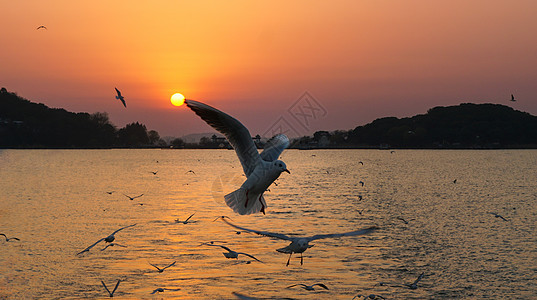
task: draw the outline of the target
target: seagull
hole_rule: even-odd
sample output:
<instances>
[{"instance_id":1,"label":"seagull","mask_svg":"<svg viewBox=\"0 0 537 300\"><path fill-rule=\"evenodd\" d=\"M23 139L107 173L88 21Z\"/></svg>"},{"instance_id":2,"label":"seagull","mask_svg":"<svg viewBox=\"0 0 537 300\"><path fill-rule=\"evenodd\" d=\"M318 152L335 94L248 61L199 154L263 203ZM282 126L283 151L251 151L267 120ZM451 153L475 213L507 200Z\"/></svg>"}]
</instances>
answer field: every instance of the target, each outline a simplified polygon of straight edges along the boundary
<instances>
[{"instance_id":1,"label":"seagull","mask_svg":"<svg viewBox=\"0 0 537 300\"><path fill-rule=\"evenodd\" d=\"M204 245L211 246L220 247L224 249L229 252L223 252L223 255L227 258L229 259L232 258L238 259L238 257L240 254L245 255L257 261L262 262L253 256L249 254L242 252L238 252L234 251L227 247L222 245L212 244L206 244Z\"/></svg>"},{"instance_id":2,"label":"seagull","mask_svg":"<svg viewBox=\"0 0 537 300\"><path fill-rule=\"evenodd\" d=\"M505 221L509 221L502 216L496 213L490 212L488 213L491 214L495 216L496 218L500 218Z\"/></svg>"},{"instance_id":3,"label":"seagull","mask_svg":"<svg viewBox=\"0 0 537 300\"><path fill-rule=\"evenodd\" d=\"M454 179L453 181L454 185L457 181L457 179Z\"/></svg>"},{"instance_id":4,"label":"seagull","mask_svg":"<svg viewBox=\"0 0 537 300\"><path fill-rule=\"evenodd\" d=\"M516 101L516 100L513 94L511 94L511 100L509 101L514 102Z\"/></svg>"},{"instance_id":5,"label":"seagull","mask_svg":"<svg viewBox=\"0 0 537 300\"><path fill-rule=\"evenodd\" d=\"M423 278L424 274L423 272L422 272L415 281L411 284L404 284L407 286L411 289L417 289L417 285L419 281Z\"/></svg>"},{"instance_id":6,"label":"seagull","mask_svg":"<svg viewBox=\"0 0 537 300\"><path fill-rule=\"evenodd\" d=\"M412 221L416 219L411 219L407 221L408 220L406 220L402 217L398 217L396 218L402 221L406 224L407 224L410 222L408 221Z\"/></svg>"},{"instance_id":7,"label":"seagull","mask_svg":"<svg viewBox=\"0 0 537 300\"><path fill-rule=\"evenodd\" d=\"M317 284L309 285L309 286L305 284L295 284L287 287L287 288L291 288L296 286L300 286L304 289L310 291L316 290L313 287L317 285L327 290L328 290L328 287L325 285L321 283L315 283Z\"/></svg>"},{"instance_id":8,"label":"seagull","mask_svg":"<svg viewBox=\"0 0 537 300\"><path fill-rule=\"evenodd\" d=\"M277 159L280 155L289 145L289 140L286 135L280 134L273 137L266 143L264 150L260 155L247 128L236 119L208 105L192 100L185 100L186 105L206 122L215 129L224 135L235 150L247 179L240 188L224 196L226 204L235 212L241 215L246 215L261 212L265 214L266 203L263 194L270 185L279 177L282 172L290 173L284 162Z\"/></svg>"},{"instance_id":9,"label":"seagull","mask_svg":"<svg viewBox=\"0 0 537 300\"><path fill-rule=\"evenodd\" d=\"M185 224L189 223L189 222L189 220L193 217L195 213L191 214L186 220L182 221L181 221L178 219L175 220L176 223L181 223ZM192 223L194 222L190 222L191 224Z\"/></svg>"},{"instance_id":10,"label":"seagull","mask_svg":"<svg viewBox=\"0 0 537 300\"><path fill-rule=\"evenodd\" d=\"M106 193L110 195L114 193L116 191L107 191Z\"/></svg>"},{"instance_id":11,"label":"seagull","mask_svg":"<svg viewBox=\"0 0 537 300\"><path fill-rule=\"evenodd\" d=\"M42 25L41 25L37 27L36 30L43 29L48 30L46 26Z\"/></svg>"},{"instance_id":12,"label":"seagull","mask_svg":"<svg viewBox=\"0 0 537 300\"><path fill-rule=\"evenodd\" d=\"M116 88L115 89L117 93L117 96L115 98L119 100L123 103L124 107L126 107L126 103L124 97L122 96L120 91Z\"/></svg>"},{"instance_id":13,"label":"seagull","mask_svg":"<svg viewBox=\"0 0 537 300\"><path fill-rule=\"evenodd\" d=\"M112 243L115 239L115 234L120 231L126 228L132 227L136 225L137 224L133 224L133 225L126 226L119 229L113 232L113 233L106 237L99 240L85 249L78 253L76 254L78 255L88 251L100 242L103 241L104 241L107 243Z\"/></svg>"},{"instance_id":14,"label":"seagull","mask_svg":"<svg viewBox=\"0 0 537 300\"><path fill-rule=\"evenodd\" d=\"M365 183L363 181L359 181L359 185L360 183L362 187L363 187Z\"/></svg>"},{"instance_id":15,"label":"seagull","mask_svg":"<svg viewBox=\"0 0 537 300\"><path fill-rule=\"evenodd\" d=\"M159 172L157 171L150 171L150 174L151 172L154 176L155 175Z\"/></svg>"},{"instance_id":16,"label":"seagull","mask_svg":"<svg viewBox=\"0 0 537 300\"><path fill-rule=\"evenodd\" d=\"M356 299L360 299L360 297L364 297L364 300L369 299L375 300L376 299L387 299L379 295L371 294L367 296L368 295L362 295L360 294L355 296L351 299L353 300Z\"/></svg>"},{"instance_id":17,"label":"seagull","mask_svg":"<svg viewBox=\"0 0 537 300\"><path fill-rule=\"evenodd\" d=\"M126 248L127 246L122 245L120 244L114 243L110 243L108 244L102 249L100 250L102 251L106 250L108 247L117 246Z\"/></svg>"},{"instance_id":18,"label":"seagull","mask_svg":"<svg viewBox=\"0 0 537 300\"><path fill-rule=\"evenodd\" d=\"M127 197L131 200L133 200L140 197L144 195L145 194L141 194L137 196L132 197L125 194L122 194Z\"/></svg>"},{"instance_id":19,"label":"seagull","mask_svg":"<svg viewBox=\"0 0 537 300\"><path fill-rule=\"evenodd\" d=\"M363 198L363 196L362 195L358 195L359 200L361 201Z\"/></svg>"},{"instance_id":20,"label":"seagull","mask_svg":"<svg viewBox=\"0 0 537 300\"><path fill-rule=\"evenodd\" d=\"M255 233L261 235L284 240L291 241L291 244L283 248L275 250L282 253L290 254L286 266L288 266L290 262L290 259L293 253L301 253L301 266L303 263L303 258L302 253L306 251L309 248L313 247L313 245L309 245L309 242L319 239L330 238L336 238L346 236L353 236L367 234L372 232L378 228L374 226L367 228L351 232L332 234L319 234L308 237L290 237L283 234L278 233L274 233L266 231L260 231L246 228L235 225L226 220L224 216L222 216L221 219L230 226L234 227L243 231L247 231Z\"/></svg>"},{"instance_id":21,"label":"seagull","mask_svg":"<svg viewBox=\"0 0 537 300\"><path fill-rule=\"evenodd\" d=\"M16 237L14 237L8 238L5 234L1 233L0 234L0 235L5 237L6 242L9 242L11 240L15 240L20 241L20 239Z\"/></svg>"},{"instance_id":22,"label":"seagull","mask_svg":"<svg viewBox=\"0 0 537 300\"><path fill-rule=\"evenodd\" d=\"M182 289L179 288L175 289L163 288L158 288L154 290L153 291L153 292L149 294L153 294L163 292L166 290L171 291L178 291Z\"/></svg>"},{"instance_id":23,"label":"seagull","mask_svg":"<svg viewBox=\"0 0 537 300\"><path fill-rule=\"evenodd\" d=\"M192 173L195 175L196 173L192 170L188 170L190 171L185 172L185 174Z\"/></svg>"},{"instance_id":24,"label":"seagull","mask_svg":"<svg viewBox=\"0 0 537 300\"><path fill-rule=\"evenodd\" d=\"M150 263L150 265L156 268L159 273L161 273L166 269L170 267L175 265L176 261L174 261L174 262L162 268L159 268L159 267L155 265Z\"/></svg>"},{"instance_id":25,"label":"seagull","mask_svg":"<svg viewBox=\"0 0 537 300\"><path fill-rule=\"evenodd\" d=\"M359 161L359 164L363 165L365 164L361 161Z\"/></svg>"},{"instance_id":26,"label":"seagull","mask_svg":"<svg viewBox=\"0 0 537 300\"><path fill-rule=\"evenodd\" d=\"M117 289L121 280L118 280L112 292L109 291L109 290L103 281L101 279L101 282L104 287L109 294L110 297L113 297L115 292Z\"/></svg>"}]
</instances>

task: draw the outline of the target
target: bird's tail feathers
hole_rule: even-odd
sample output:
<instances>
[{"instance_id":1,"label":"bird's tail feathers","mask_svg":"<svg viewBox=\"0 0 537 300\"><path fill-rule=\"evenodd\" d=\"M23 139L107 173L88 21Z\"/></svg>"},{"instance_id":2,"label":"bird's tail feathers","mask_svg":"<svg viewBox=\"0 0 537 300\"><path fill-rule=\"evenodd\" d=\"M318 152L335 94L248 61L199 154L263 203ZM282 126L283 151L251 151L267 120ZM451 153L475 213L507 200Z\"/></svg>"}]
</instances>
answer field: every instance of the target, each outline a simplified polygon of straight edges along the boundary
<instances>
[{"instance_id":1,"label":"bird's tail feathers","mask_svg":"<svg viewBox=\"0 0 537 300\"><path fill-rule=\"evenodd\" d=\"M248 194L244 188L240 188L224 196L226 204L235 212L241 215L247 215L260 212L266 213L264 211L267 206L265 201L263 195L255 194Z\"/></svg>"}]
</instances>

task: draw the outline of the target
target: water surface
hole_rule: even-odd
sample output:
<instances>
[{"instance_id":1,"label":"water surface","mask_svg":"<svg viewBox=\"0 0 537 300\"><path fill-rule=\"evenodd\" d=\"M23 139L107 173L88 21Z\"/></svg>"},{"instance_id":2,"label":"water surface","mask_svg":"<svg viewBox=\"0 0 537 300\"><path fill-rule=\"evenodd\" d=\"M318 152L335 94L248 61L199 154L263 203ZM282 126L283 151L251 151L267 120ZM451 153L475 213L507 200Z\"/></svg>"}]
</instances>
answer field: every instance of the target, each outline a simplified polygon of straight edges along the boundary
<instances>
[{"instance_id":1,"label":"water surface","mask_svg":"<svg viewBox=\"0 0 537 300\"><path fill-rule=\"evenodd\" d=\"M282 157L292 174L284 173L265 195L268 215L238 216L225 206L222 195L240 186L244 178L234 151L222 150L2 150L0 155L0 232L19 237L21 241L0 242L0 299L47 298L55 299L108 298L100 280L113 287L118 279L123 280L115 294L118 298L152 299L156 298L233 299L232 292L263 298L329 299L351 299L358 294L377 294L390 299L459 298L530 298L537 294L537 207L537 150L485 151L349 150L286 150ZM368 236L318 240L304 254L304 265L300 265L299 255L294 255L289 266L285 266L288 256L274 251L289 243L247 233L240 234L215 218L222 215L230 216L233 222L244 227L290 234L308 235L349 231L374 225L381 229ZM222 241L232 249L254 255L265 263L250 262L250 258L226 259L219 248L198 245L211 240ZM76 253L121 227L136 224L116 234L116 242L128 247L111 247L102 252L103 244L78 257ZM291 284L324 282L331 290L306 291L298 288L286 289ZM403 285L412 282L422 271L426 274L415 291ZM154 296L149 293L158 287L182 289ZM178 263L161 274L148 263L164 266L174 261ZM195 212L192 224L175 223L175 219L183 220ZM143 194L132 202L122 194L133 196ZM501 214L507 222L493 216L490 212Z\"/></svg>"}]
</instances>

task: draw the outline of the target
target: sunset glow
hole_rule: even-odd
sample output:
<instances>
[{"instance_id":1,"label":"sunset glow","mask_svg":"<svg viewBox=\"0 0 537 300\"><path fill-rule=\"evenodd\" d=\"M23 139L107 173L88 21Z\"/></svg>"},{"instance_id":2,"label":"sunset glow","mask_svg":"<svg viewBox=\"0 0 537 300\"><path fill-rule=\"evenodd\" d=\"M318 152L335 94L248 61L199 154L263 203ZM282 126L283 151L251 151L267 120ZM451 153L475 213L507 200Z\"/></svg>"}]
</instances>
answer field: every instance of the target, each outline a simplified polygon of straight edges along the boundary
<instances>
[{"instance_id":1,"label":"sunset glow","mask_svg":"<svg viewBox=\"0 0 537 300\"><path fill-rule=\"evenodd\" d=\"M180 136L184 134L200 132L199 123L185 111L170 110L169 96L179 89L194 99L199 99L242 117L253 133L263 133L307 90L328 112L323 118L309 124L300 134L310 134L317 130L348 130L386 116L404 117L423 113L435 106L457 105L463 102L504 104L537 115L537 104L533 78L537 78L537 42L531 29L537 27L537 1L364 1L275 1L169 1L156 4L143 1L122 2L53 0L44 2L11 1L2 6L3 16L0 21L2 67L0 71L1 86L32 101L76 112L107 112L112 122L121 127L130 122L139 121L165 135ZM127 112L110 99L114 86L121 86L130 103ZM520 100L515 103L508 102L512 93ZM40 25L46 26L47 30L35 30Z\"/></svg>"}]
</instances>

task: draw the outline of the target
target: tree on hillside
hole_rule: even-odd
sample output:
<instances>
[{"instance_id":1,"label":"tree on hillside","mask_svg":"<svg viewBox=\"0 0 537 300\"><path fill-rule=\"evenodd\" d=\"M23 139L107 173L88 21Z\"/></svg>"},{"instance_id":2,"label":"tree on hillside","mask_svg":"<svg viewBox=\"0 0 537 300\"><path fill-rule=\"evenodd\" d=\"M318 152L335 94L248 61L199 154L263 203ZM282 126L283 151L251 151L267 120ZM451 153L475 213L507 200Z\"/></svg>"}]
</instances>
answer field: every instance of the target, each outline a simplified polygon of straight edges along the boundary
<instances>
[{"instance_id":1,"label":"tree on hillside","mask_svg":"<svg viewBox=\"0 0 537 300\"><path fill-rule=\"evenodd\" d=\"M123 128L121 128L118 132L119 141L122 145L132 147L145 146L149 145L150 140L149 139L146 126L137 122L128 124Z\"/></svg>"}]
</instances>

